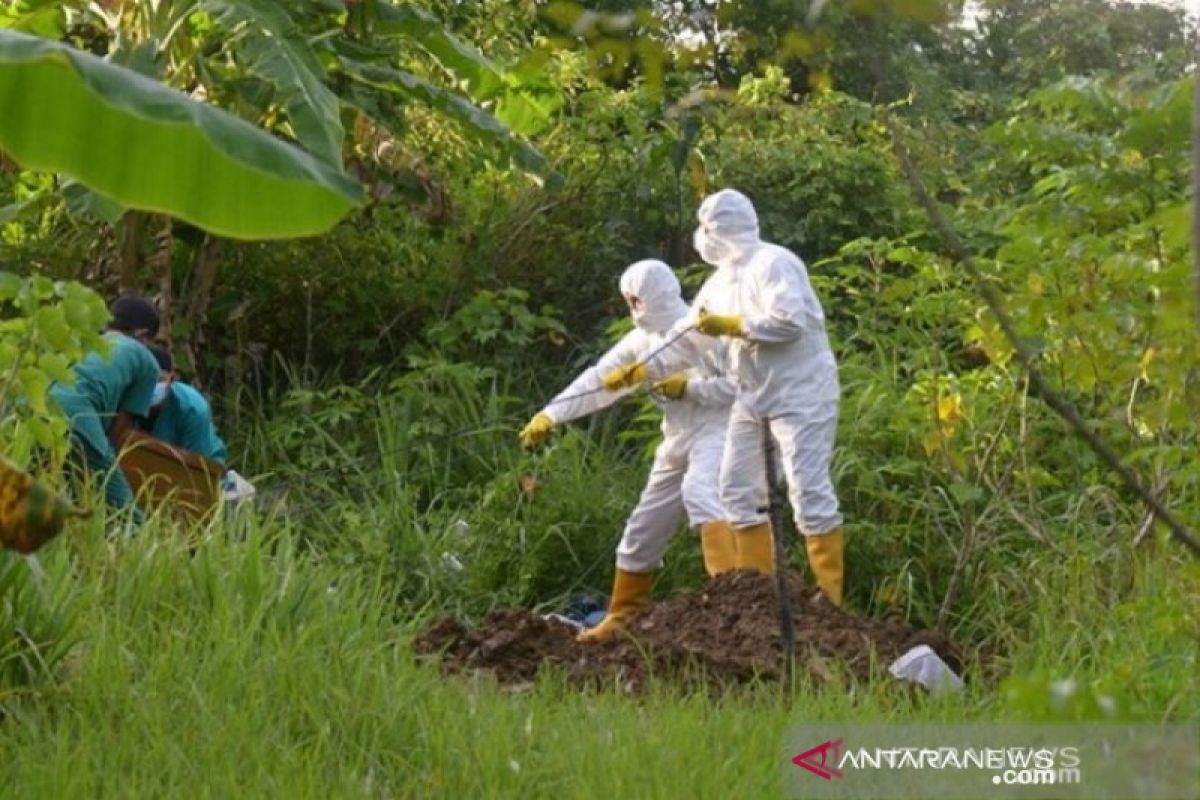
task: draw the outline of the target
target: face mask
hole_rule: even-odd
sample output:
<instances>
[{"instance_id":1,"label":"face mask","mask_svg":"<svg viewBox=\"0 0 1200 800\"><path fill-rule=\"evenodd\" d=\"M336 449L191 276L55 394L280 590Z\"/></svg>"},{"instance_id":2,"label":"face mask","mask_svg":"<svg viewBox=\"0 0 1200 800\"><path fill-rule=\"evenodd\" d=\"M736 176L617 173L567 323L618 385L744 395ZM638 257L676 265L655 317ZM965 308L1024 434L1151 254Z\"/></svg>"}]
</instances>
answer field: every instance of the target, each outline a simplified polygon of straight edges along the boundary
<instances>
[{"instance_id":1,"label":"face mask","mask_svg":"<svg viewBox=\"0 0 1200 800\"><path fill-rule=\"evenodd\" d=\"M161 405L166 400L169 390L170 382L166 381L159 381L156 385L152 394L151 405L152 407Z\"/></svg>"},{"instance_id":2,"label":"face mask","mask_svg":"<svg viewBox=\"0 0 1200 800\"><path fill-rule=\"evenodd\" d=\"M704 232L703 228L696 228L693 239L694 248L703 260L712 265L718 265L732 255L732 250L727 244L715 240Z\"/></svg>"}]
</instances>

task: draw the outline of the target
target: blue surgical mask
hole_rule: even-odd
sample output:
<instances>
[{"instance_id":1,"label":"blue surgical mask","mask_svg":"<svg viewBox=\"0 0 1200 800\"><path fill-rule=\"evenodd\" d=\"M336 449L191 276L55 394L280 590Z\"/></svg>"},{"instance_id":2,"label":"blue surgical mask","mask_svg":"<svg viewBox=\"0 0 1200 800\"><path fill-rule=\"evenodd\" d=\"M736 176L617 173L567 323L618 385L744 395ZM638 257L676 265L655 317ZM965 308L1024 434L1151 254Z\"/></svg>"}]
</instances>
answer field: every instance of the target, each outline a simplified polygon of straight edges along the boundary
<instances>
[{"instance_id":1,"label":"blue surgical mask","mask_svg":"<svg viewBox=\"0 0 1200 800\"><path fill-rule=\"evenodd\" d=\"M152 396L151 405L153 407L161 405L167 398L170 385L170 381L160 381L156 383Z\"/></svg>"}]
</instances>

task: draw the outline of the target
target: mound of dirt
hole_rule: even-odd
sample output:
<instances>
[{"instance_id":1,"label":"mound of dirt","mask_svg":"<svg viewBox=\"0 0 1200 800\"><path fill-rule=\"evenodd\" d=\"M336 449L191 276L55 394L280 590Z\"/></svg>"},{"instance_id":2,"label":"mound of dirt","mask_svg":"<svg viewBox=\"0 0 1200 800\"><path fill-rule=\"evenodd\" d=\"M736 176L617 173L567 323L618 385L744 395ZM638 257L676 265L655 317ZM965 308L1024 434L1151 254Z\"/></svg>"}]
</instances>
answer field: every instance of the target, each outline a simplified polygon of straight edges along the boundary
<instances>
[{"instance_id":1,"label":"mound of dirt","mask_svg":"<svg viewBox=\"0 0 1200 800\"><path fill-rule=\"evenodd\" d=\"M758 680L779 680L782 667L775 578L747 571L722 574L700 591L683 593L645 609L627 628L628 635L609 643L578 644L574 639L576 630L561 622L544 619L525 609L502 609L491 612L479 628L472 630L447 617L420 633L413 645L417 654L440 657L444 670L453 673L476 670L490 670L503 685L528 685L544 666L552 665L565 672L572 683L581 687L616 685L631 693L643 689L649 678L720 688ZM796 574L787 575L792 601L798 668L820 683L840 672L863 681L884 670L891 661L915 645L928 644L955 670L961 673L962 651L946 638L932 631L917 631L901 623L866 619L835 607Z\"/></svg>"}]
</instances>

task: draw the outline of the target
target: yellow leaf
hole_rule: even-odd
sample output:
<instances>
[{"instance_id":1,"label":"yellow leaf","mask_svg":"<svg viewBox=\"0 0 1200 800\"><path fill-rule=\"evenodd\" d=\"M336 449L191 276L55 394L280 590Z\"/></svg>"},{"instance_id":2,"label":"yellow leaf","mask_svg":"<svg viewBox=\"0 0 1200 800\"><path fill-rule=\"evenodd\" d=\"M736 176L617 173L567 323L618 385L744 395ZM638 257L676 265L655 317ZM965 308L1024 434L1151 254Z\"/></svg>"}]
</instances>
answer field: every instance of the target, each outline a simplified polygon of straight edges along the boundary
<instances>
[{"instance_id":1,"label":"yellow leaf","mask_svg":"<svg viewBox=\"0 0 1200 800\"><path fill-rule=\"evenodd\" d=\"M1143 381L1150 382L1149 369L1155 357L1157 350L1153 345L1146 348L1139 360L1139 376Z\"/></svg>"},{"instance_id":2,"label":"yellow leaf","mask_svg":"<svg viewBox=\"0 0 1200 800\"><path fill-rule=\"evenodd\" d=\"M698 153L694 153L689 157L688 165L689 178L691 185L697 196L701 196L708 193L708 177L706 169L706 164L702 156Z\"/></svg>"},{"instance_id":3,"label":"yellow leaf","mask_svg":"<svg viewBox=\"0 0 1200 800\"><path fill-rule=\"evenodd\" d=\"M832 89L832 80L829 74L824 71L818 70L811 73L808 78L810 88L814 94L821 94L827 92Z\"/></svg>"},{"instance_id":4,"label":"yellow leaf","mask_svg":"<svg viewBox=\"0 0 1200 800\"><path fill-rule=\"evenodd\" d=\"M939 422L944 423L952 423L961 417L961 396L957 393L944 395L939 398L937 404L937 414Z\"/></svg>"}]
</instances>

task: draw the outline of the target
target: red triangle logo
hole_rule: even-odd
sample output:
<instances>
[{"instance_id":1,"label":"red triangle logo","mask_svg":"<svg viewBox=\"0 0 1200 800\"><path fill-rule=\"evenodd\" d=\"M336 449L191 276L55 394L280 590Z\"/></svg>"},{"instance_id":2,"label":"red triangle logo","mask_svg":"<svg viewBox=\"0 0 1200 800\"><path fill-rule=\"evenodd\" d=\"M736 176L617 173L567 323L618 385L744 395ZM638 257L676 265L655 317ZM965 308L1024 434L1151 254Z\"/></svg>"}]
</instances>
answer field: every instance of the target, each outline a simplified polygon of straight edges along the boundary
<instances>
[{"instance_id":1,"label":"red triangle logo","mask_svg":"<svg viewBox=\"0 0 1200 800\"><path fill-rule=\"evenodd\" d=\"M792 763L807 770L816 775L827 780L844 778L843 773L836 768L843 739L828 741L794 757Z\"/></svg>"}]
</instances>

